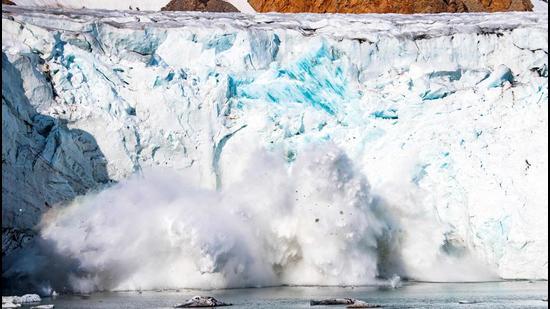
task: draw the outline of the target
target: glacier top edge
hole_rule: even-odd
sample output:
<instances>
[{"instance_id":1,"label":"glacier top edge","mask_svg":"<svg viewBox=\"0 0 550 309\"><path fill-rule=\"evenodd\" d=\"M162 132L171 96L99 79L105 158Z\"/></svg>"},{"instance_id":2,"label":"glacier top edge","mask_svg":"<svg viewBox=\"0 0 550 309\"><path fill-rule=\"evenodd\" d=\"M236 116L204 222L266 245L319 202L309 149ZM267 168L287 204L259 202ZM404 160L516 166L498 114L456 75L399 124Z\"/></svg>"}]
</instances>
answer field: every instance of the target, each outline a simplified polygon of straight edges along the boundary
<instances>
[{"instance_id":1,"label":"glacier top edge","mask_svg":"<svg viewBox=\"0 0 550 309\"><path fill-rule=\"evenodd\" d=\"M428 35L432 37L460 33L491 33L528 27L548 29L548 12L467 13L463 14L418 14L412 15L390 14L282 14L278 13L260 14L226 13L129 11L120 11L89 9L75 9L43 8L15 6L2 6L2 18L14 19L46 28L57 28L64 24L54 23L55 20L69 22L72 29L91 23L106 23L118 28L136 29L151 28L176 28L189 27L233 29L251 29L263 30L291 29L301 32L305 35L313 35L318 34L360 38L363 33L398 35Z\"/></svg>"}]
</instances>

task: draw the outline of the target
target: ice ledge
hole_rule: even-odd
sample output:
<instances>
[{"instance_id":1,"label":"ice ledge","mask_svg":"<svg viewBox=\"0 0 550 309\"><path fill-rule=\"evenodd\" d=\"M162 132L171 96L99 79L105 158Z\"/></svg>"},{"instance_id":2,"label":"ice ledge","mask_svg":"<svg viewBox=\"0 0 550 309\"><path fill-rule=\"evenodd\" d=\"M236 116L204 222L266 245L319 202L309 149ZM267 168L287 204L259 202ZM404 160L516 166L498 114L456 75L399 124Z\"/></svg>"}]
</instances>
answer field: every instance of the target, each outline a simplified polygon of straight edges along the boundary
<instances>
[{"instance_id":1,"label":"ice ledge","mask_svg":"<svg viewBox=\"0 0 550 309\"><path fill-rule=\"evenodd\" d=\"M280 14L276 13L262 14L182 12L164 12L122 11L83 9L67 9L12 6L2 6L3 17L55 30L59 24L64 25L64 29L70 28L76 31L85 25L91 23L105 23L119 28L142 29L146 27L163 28L198 27L202 28L243 29L249 28L271 30L285 29L296 30L307 36L319 34L359 40L365 33L395 36L411 36L415 38L424 38L451 35L458 33L498 33L519 28L535 28L548 29L548 12L467 13L463 14L419 14L411 15L389 14Z\"/></svg>"}]
</instances>

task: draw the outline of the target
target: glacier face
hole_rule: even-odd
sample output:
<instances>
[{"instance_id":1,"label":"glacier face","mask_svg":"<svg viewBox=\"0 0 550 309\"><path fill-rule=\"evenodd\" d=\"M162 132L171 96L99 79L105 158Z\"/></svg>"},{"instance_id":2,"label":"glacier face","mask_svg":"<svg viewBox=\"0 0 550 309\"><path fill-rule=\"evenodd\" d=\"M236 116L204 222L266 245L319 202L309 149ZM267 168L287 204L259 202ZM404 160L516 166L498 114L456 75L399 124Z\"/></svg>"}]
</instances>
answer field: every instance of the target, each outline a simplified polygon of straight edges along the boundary
<instances>
[{"instance_id":1,"label":"glacier face","mask_svg":"<svg viewBox=\"0 0 550 309\"><path fill-rule=\"evenodd\" d=\"M87 192L107 189L71 203L67 211L53 212L42 226L41 235L64 256L74 258L83 270L92 273L93 280L71 279L74 288L152 288L164 283L170 286L214 287L279 284L363 284L394 274L422 280L481 280L489 278L547 278L548 220L548 55L547 14L527 13L401 16L397 15L350 16L202 14L51 10L3 7L2 31L3 69L3 144L3 251L8 254L3 266L4 277L17 277L28 270L19 257L32 255L41 213ZM180 264L162 269L154 259L140 266L130 262L146 250L167 253L165 260ZM195 199L170 188L171 200L158 192L180 181L197 189L181 189ZM188 175L159 179L151 168L167 168ZM219 228L236 213L254 220ZM152 239L132 229L132 219L147 226ZM186 280L167 278L175 270L190 274ZM358 211L351 217L337 221L340 211ZM220 207L203 211L190 208L217 203ZM135 241L133 249L123 253L117 249ZM140 183L132 174L154 175ZM325 244L334 250L326 254L316 248ZM206 236L210 230L228 237ZM258 192L249 198L246 188ZM112 226L124 226L126 235ZM334 210L316 208L332 204ZM106 284L105 277L118 279Z\"/></svg>"}]
</instances>

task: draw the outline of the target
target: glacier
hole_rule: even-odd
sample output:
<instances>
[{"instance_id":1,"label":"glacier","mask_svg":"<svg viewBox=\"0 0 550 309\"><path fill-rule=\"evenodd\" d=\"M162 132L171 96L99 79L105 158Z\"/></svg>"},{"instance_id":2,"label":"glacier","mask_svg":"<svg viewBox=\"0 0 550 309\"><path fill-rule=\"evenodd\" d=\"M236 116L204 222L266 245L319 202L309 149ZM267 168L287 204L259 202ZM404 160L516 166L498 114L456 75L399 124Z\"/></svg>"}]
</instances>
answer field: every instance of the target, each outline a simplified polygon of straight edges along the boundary
<instances>
[{"instance_id":1,"label":"glacier","mask_svg":"<svg viewBox=\"0 0 550 309\"><path fill-rule=\"evenodd\" d=\"M15 0L14 3L21 6L52 7L80 9L78 8L119 10L132 10L151 11L159 11L171 1L169 0L128 0L124 1L98 0L49 0ZM247 0L226 0L241 12L250 14L255 12L254 8L249 4ZM544 9L542 0L536 0L541 2L541 5L536 6L537 9Z\"/></svg>"},{"instance_id":2,"label":"glacier","mask_svg":"<svg viewBox=\"0 0 550 309\"><path fill-rule=\"evenodd\" d=\"M174 287L214 288L289 284L324 285L377 284L393 276L430 281L473 281L499 279L548 279L548 13L397 15L229 14L52 9L2 6L2 210L3 276L18 286L27 282L48 289L68 286L77 291Z\"/></svg>"}]
</instances>

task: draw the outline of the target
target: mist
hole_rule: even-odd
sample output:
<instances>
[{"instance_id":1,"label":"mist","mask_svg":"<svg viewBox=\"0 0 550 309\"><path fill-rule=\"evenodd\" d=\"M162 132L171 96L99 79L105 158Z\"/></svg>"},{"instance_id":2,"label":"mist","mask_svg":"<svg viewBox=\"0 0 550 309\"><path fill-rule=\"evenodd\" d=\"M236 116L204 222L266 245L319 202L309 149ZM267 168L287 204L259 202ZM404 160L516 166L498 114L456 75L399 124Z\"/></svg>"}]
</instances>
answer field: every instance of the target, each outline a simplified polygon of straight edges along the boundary
<instances>
[{"instance_id":1,"label":"mist","mask_svg":"<svg viewBox=\"0 0 550 309\"><path fill-rule=\"evenodd\" d=\"M366 178L338 146L328 143L307 148L290 164L276 151L258 150L249 157L241 173L231 175L232 181L218 190L204 186L190 173L161 168L146 170L104 190L79 197L67 205L58 206L44 216L41 225L41 238L51 246L56 255L72 261L63 271L66 275L64 285L74 291L85 292L100 290L130 290L172 288L196 288L200 289L297 285L361 285L390 283L387 279L396 276L424 280L451 281L483 280L493 275L464 250L457 253L447 248L435 223L417 213L403 211L414 200L404 194L402 205L390 205L380 196L373 193Z\"/></svg>"}]
</instances>

